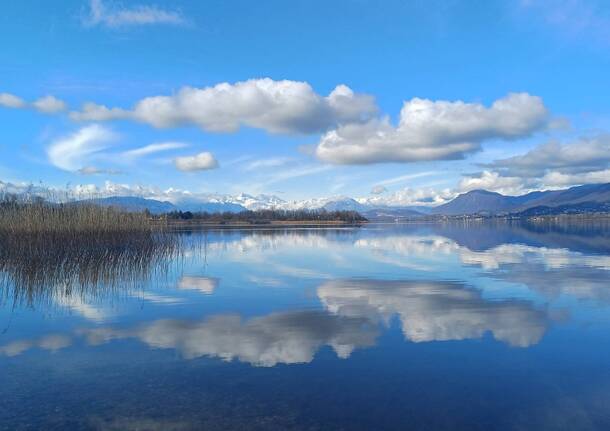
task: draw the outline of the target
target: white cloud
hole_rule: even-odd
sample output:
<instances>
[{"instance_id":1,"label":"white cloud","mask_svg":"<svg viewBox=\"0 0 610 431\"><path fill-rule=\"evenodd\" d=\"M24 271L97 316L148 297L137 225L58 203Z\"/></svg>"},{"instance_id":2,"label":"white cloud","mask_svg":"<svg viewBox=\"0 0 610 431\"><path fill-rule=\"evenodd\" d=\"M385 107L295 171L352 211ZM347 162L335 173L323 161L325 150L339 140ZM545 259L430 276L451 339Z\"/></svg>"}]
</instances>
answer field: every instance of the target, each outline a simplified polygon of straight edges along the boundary
<instances>
[{"instance_id":1,"label":"white cloud","mask_svg":"<svg viewBox=\"0 0 610 431\"><path fill-rule=\"evenodd\" d=\"M125 157L132 158L137 158L160 152L183 148L190 146L186 143L178 142L162 142L160 143L155 143L131 150L126 151L121 154Z\"/></svg>"},{"instance_id":2,"label":"white cloud","mask_svg":"<svg viewBox=\"0 0 610 431\"><path fill-rule=\"evenodd\" d=\"M113 28L127 26L162 24L178 25L185 24L186 20L179 11L165 10L153 5L137 5L130 8L126 8L118 6L109 6L101 0L90 0L89 7L90 5L89 15L83 19L83 23L88 26L93 26L102 25Z\"/></svg>"},{"instance_id":3,"label":"white cloud","mask_svg":"<svg viewBox=\"0 0 610 431\"><path fill-rule=\"evenodd\" d=\"M115 135L110 130L99 125L94 124L82 128L78 131L65 137L55 140L47 149L48 160L55 166L61 169L69 171L75 171L84 167L88 159L93 155L103 150L108 147L109 142L115 139Z\"/></svg>"},{"instance_id":4,"label":"white cloud","mask_svg":"<svg viewBox=\"0 0 610 431\"><path fill-rule=\"evenodd\" d=\"M108 108L105 106L96 104L92 102L87 102L83 104L81 111L74 111L70 113L70 118L76 121L105 121L119 119L127 119L131 117L129 111L119 108Z\"/></svg>"},{"instance_id":5,"label":"white cloud","mask_svg":"<svg viewBox=\"0 0 610 431\"><path fill-rule=\"evenodd\" d=\"M389 193L382 195L372 196L357 199L359 203L382 206L426 206L439 205L447 202L456 196L456 192L450 189L437 190L429 187L423 187L415 189L407 187L395 192Z\"/></svg>"},{"instance_id":6,"label":"white cloud","mask_svg":"<svg viewBox=\"0 0 610 431\"><path fill-rule=\"evenodd\" d=\"M117 108L110 108L92 103L84 104L82 111L71 113L71 118L78 121L101 121L117 119L130 119L143 122L159 128L175 127L185 125L196 125L207 131L220 132L234 132L242 125L266 130L272 133L312 133L324 131L339 124L366 120L378 111L373 96L357 94L344 85L339 85L326 97L318 95L308 83L287 80L277 81L266 78L238 82L233 84L223 83L210 87L200 88L184 87L176 95L148 97L138 102L132 110Z\"/></svg>"},{"instance_id":7,"label":"white cloud","mask_svg":"<svg viewBox=\"0 0 610 431\"><path fill-rule=\"evenodd\" d=\"M34 109L39 112L47 114L55 114L67 110L67 104L63 101L53 96L49 95L40 98L31 103L26 102L21 98L12 94L6 93L0 93L0 106L16 109Z\"/></svg>"},{"instance_id":8,"label":"white cloud","mask_svg":"<svg viewBox=\"0 0 610 431\"><path fill-rule=\"evenodd\" d=\"M563 188L576 185L602 183L610 183L610 169L605 169L605 170L576 174L566 174L556 171L552 171L546 174L540 179L540 183L543 188Z\"/></svg>"},{"instance_id":9,"label":"white cloud","mask_svg":"<svg viewBox=\"0 0 610 431\"><path fill-rule=\"evenodd\" d=\"M317 157L324 161L337 164L365 164L387 162L407 162L460 159L469 154L480 150L482 142L495 139L509 140L525 137L546 127L549 119L549 114L541 98L524 93L511 93L505 97L497 100L488 108L478 103L471 103L443 101L434 101L416 98L405 102L401 111L399 125L394 127L388 118L375 119L365 123L345 124L323 135L316 150Z\"/></svg>"},{"instance_id":10,"label":"white cloud","mask_svg":"<svg viewBox=\"0 0 610 431\"><path fill-rule=\"evenodd\" d=\"M67 106L65 102L53 96L49 95L36 100L31 104L36 110L40 112L49 114L58 113L67 110Z\"/></svg>"},{"instance_id":11,"label":"white cloud","mask_svg":"<svg viewBox=\"0 0 610 431\"><path fill-rule=\"evenodd\" d=\"M484 166L500 171L503 175L510 176L540 177L552 171L568 174L586 173L610 168L610 135L602 135L589 138L584 138L571 142L563 144L559 142L553 141L537 146L524 154L504 159L497 160Z\"/></svg>"},{"instance_id":12,"label":"white cloud","mask_svg":"<svg viewBox=\"0 0 610 431\"><path fill-rule=\"evenodd\" d=\"M218 167L218 163L214 157L211 152L203 152L196 155L190 156L178 157L174 159L174 163L177 169L181 171L188 172L200 171L214 169Z\"/></svg>"},{"instance_id":13,"label":"white cloud","mask_svg":"<svg viewBox=\"0 0 610 431\"><path fill-rule=\"evenodd\" d=\"M524 179L517 177L502 177L496 172L485 171L477 175L464 177L460 182L458 186L458 191L461 193L481 189L500 193L506 195L519 195L527 192L528 190L524 188Z\"/></svg>"},{"instance_id":14,"label":"white cloud","mask_svg":"<svg viewBox=\"0 0 610 431\"><path fill-rule=\"evenodd\" d=\"M0 106L11 108L24 108L27 106L26 102L22 99L12 94L6 93L0 93Z\"/></svg>"},{"instance_id":15,"label":"white cloud","mask_svg":"<svg viewBox=\"0 0 610 431\"><path fill-rule=\"evenodd\" d=\"M480 165L490 170L464 178L460 183L459 190L464 191L480 188L508 194L518 194L537 189L553 189L585 184L610 182L610 135L600 135L592 137L583 138L567 143L552 141L539 145L523 154Z\"/></svg>"}]
</instances>

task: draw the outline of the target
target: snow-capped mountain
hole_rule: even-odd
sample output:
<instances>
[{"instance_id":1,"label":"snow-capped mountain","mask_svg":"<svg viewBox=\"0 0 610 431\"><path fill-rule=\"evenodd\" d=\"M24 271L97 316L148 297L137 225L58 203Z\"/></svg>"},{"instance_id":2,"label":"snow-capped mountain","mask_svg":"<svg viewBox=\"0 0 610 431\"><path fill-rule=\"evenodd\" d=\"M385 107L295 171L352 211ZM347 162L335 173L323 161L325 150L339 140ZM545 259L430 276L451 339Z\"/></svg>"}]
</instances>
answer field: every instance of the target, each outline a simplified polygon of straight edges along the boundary
<instances>
[{"instance_id":1,"label":"snow-capped mountain","mask_svg":"<svg viewBox=\"0 0 610 431\"><path fill-rule=\"evenodd\" d=\"M280 198L274 195L269 195L263 194L255 196L243 193L235 196L224 196L224 202L240 205L250 210L286 208L287 202Z\"/></svg>"},{"instance_id":2,"label":"snow-capped mountain","mask_svg":"<svg viewBox=\"0 0 610 431\"><path fill-rule=\"evenodd\" d=\"M429 197L424 190L416 203L424 204L430 201L430 205L413 206L414 201L400 194L384 197L351 198L343 196L287 201L274 195L251 195L247 194L229 195L206 193L197 193L176 189L161 190L147 187L106 183L105 187L89 186L75 186L65 189L47 188L40 184L12 183L0 181L0 198L5 194L18 194L58 202L88 201L140 210L147 209L152 212L166 212L172 210L199 212L240 212L246 210L275 209L293 210L306 209L312 210L323 209L330 211L343 210L356 211L373 218L415 217L426 214L452 215L482 213L516 213L531 209L534 213L565 212L605 212L610 202L610 184L591 184L560 190L532 192L521 196L507 196L483 190L476 190L461 194L454 198ZM445 204L439 204L439 200L447 200Z\"/></svg>"}]
</instances>

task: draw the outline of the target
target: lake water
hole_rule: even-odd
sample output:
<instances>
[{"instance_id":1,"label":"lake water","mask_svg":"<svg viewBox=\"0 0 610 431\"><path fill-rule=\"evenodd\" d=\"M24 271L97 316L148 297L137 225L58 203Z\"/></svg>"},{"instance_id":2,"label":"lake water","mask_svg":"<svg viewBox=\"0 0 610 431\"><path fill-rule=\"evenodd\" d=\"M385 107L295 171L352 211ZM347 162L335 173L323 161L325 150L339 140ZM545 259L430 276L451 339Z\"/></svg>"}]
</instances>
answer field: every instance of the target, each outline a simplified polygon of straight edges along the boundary
<instances>
[{"instance_id":1,"label":"lake water","mask_svg":"<svg viewBox=\"0 0 610 431\"><path fill-rule=\"evenodd\" d=\"M101 278L90 264L62 280L59 272L40 283L21 268L5 268L0 295L0 430L271 430L610 430L610 229L605 223L550 224L530 223L396 225L338 229L234 230L183 233L181 254L139 264L136 272L109 269Z\"/></svg>"}]
</instances>

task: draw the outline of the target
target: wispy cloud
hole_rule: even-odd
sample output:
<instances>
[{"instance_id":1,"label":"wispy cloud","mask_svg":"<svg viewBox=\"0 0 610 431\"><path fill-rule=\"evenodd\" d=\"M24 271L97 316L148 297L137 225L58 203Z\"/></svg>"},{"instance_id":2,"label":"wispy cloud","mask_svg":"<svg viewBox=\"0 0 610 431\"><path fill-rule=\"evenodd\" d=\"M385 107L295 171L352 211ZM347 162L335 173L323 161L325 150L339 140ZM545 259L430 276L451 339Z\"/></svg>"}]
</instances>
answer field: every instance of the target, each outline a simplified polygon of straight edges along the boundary
<instances>
[{"instance_id":1,"label":"wispy cloud","mask_svg":"<svg viewBox=\"0 0 610 431\"><path fill-rule=\"evenodd\" d=\"M245 189L250 193L265 193L269 190L270 186L297 178L320 174L334 168L329 165L320 165L314 164L312 165L305 165L292 167L289 169L275 170L271 169L260 176L257 175L257 179L253 181L249 181L234 185L234 191L242 193Z\"/></svg>"},{"instance_id":2,"label":"wispy cloud","mask_svg":"<svg viewBox=\"0 0 610 431\"><path fill-rule=\"evenodd\" d=\"M300 168L281 171L272 175L264 184L268 185L292 179L301 177L308 176L320 173L330 170L332 167L328 165L311 165L307 166L304 166Z\"/></svg>"},{"instance_id":3,"label":"wispy cloud","mask_svg":"<svg viewBox=\"0 0 610 431\"><path fill-rule=\"evenodd\" d=\"M523 0L520 2L521 10L532 14L536 17L541 18L544 23L555 28L564 35L568 37L582 38L588 41L598 41L606 45L610 42L610 17L607 11L607 1L591 0L586 2L575 0Z\"/></svg>"},{"instance_id":4,"label":"wispy cloud","mask_svg":"<svg viewBox=\"0 0 610 431\"><path fill-rule=\"evenodd\" d=\"M295 159L288 157L273 157L275 158L261 159L255 160L247 164L244 169L248 171L260 169L279 167L287 164L293 161Z\"/></svg>"},{"instance_id":5,"label":"wispy cloud","mask_svg":"<svg viewBox=\"0 0 610 431\"><path fill-rule=\"evenodd\" d=\"M83 18L83 24L87 26L96 26L101 25L112 28L129 26L148 25L162 24L169 25L183 25L187 23L186 19L180 11L163 9L155 5L136 5L130 8L112 4L107 4L101 0L90 0L89 5L89 14Z\"/></svg>"},{"instance_id":6,"label":"wispy cloud","mask_svg":"<svg viewBox=\"0 0 610 431\"><path fill-rule=\"evenodd\" d=\"M226 167L234 165L238 165L246 162L253 159L255 157L251 155L243 155L238 157L237 157L224 162L223 161L223 166Z\"/></svg>"},{"instance_id":7,"label":"wispy cloud","mask_svg":"<svg viewBox=\"0 0 610 431\"><path fill-rule=\"evenodd\" d=\"M180 142L162 142L160 143L155 143L131 150L126 151L122 153L123 156L129 158L137 158L160 152L167 151L175 149L185 148L189 146L189 144Z\"/></svg>"},{"instance_id":8,"label":"wispy cloud","mask_svg":"<svg viewBox=\"0 0 610 431\"><path fill-rule=\"evenodd\" d=\"M78 170L78 173L82 175L118 175L124 173L120 170L100 168L93 166L86 166Z\"/></svg>"},{"instance_id":9,"label":"wispy cloud","mask_svg":"<svg viewBox=\"0 0 610 431\"><path fill-rule=\"evenodd\" d=\"M379 182L375 183L375 185L382 186L386 186L404 182L423 177L436 175L440 172L437 171L428 171L424 172L417 173L404 175L387 179Z\"/></svg>"},{"instance_id":10,"label":"wispy cloud","mask_svg":"<svg viewBox=\"0 0 610 431\"><path fill-rule=\"evenodd\" d=\"M88 159L93 155L100 152L108 147L110 142L116 139L116 135L110 130L99 125L94 124L83 128L72 134L55 140L47 149L48 158L51 164L61 169L69 171L76 171L84 168L87 164Z\"/></svg>"}]
</instances>

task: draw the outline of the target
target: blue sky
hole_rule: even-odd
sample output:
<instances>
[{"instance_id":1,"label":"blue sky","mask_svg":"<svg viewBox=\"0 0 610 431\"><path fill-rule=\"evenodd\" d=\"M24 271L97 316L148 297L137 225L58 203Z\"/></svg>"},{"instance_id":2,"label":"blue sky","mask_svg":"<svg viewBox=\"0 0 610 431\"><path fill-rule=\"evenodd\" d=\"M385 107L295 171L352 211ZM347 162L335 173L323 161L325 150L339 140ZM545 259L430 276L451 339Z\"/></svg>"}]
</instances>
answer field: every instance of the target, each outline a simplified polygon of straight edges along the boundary
<instances>
[{"instance_id":1,"label":"blue sky","mask_svg":"<svg viewBox=\"0 0 610 431\"><path fill-rule=\"evenodd\" d=\"M479 187L515 194L530 190L610 181L610 120L608 75L610 71L610 6L607 2L543 1L512 2L428 1L164 1L69 0L54 2L25 1L4 3L0 21L0 181L15 183L43 181L48 186L122 184L124 190L138 186L163 191L172 188L198 193L267 193L290 199L345 195L402 204L439 203L463 191Z\"/></svg>"}]
</instances>

